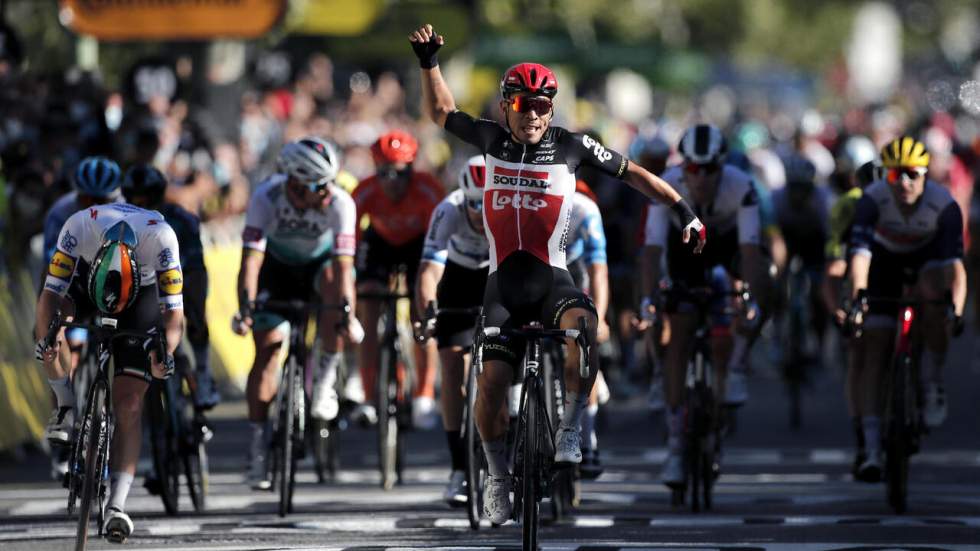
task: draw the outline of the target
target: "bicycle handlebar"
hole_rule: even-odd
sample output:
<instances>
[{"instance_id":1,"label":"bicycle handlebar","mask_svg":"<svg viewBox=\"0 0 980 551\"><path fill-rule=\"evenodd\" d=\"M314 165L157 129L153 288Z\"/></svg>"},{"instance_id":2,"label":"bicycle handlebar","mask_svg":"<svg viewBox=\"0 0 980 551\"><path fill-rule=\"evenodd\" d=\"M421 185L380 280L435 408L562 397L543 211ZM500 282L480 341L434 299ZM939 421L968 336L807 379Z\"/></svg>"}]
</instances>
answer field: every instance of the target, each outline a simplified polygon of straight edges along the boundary
<instances>
[{"instance_id":1,"label":"bicycle handlebar","mask_svg":"<svg viewBox=\"0 0 980 551\"><path fill-rule=\"evenodd\" d=\"M580 329L547 329L537 326L525 326L521 328L491 327L484 327L481 334L485 338L506 335L530 339L543 339L562 340L567 338L574 339L580 348L579 363L581 377L586 378L590 377L589 352L590 346L586 338L584 319L580 318Z\"/></svg>"},{"instance_id":2,"label":"bicycle handlebar","mask_svg":"<svg viewBox=\"0 0 980 551\"><path fill-rule=\"evenodd\" d=\"M49 326L43 342L46 347L50 348L54 343L57 334L61 327L70 329L74 328L86 330L96 335L103 340L107 340L111 343L120 338L127 337L139 339L144 341L152 339L155 343L158 361L164 361L168 356L166 346L166 333L162 327L157 327L155 331L144 331L122 330L117 329L118 319L98 316L94 324L74 322L64 322L61 311L57 311Z\"/></svg>"}]
</instances>

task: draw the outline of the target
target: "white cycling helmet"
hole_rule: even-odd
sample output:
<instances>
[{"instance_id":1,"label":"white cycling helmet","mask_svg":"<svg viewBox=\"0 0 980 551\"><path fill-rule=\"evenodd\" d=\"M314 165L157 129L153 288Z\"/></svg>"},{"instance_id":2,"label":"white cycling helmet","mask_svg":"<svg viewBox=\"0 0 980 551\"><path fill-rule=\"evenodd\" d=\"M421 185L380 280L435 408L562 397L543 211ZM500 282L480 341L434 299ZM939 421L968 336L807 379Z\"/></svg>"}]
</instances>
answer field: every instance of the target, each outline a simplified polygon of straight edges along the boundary
<instances>
[{"instance_id":1,"label":"white cycling helmet","mask_svg":"<svg viewBox=\"0 0 980 551\"><path fill-rule=\"evenodd\" d=\"M468 159L465 165L461 168L459 176L459 188L463 190L464 195L467 200L476 201L482 201L485 183L486 167L485 159L481 154Z\"/></svg>"},{"instance_id":2,"label":"white cycling helmet","mask_svg":"<svg viewBox=\"0 0 980 551\"><path fill-rule=\"evenodd\" d=\"M698 124L685 131L679 144L678 150L687 162L698 164L706 164L721 163L727 149L725 140L720 130L716 126L705 124Z\"/></svg>"},{"instance_id":3,"label":"white cycling helmet","mask_svg":"<svg viewBox=\"0 0 980 551\"><path fill-rule=\"evenodd\" d=\"M329 142L313 136L309 136L283 145L278 158L279 171L291 176L303 184L331 182L335 179L339 171L339 157L334 147Z\"/></svg>"}]
</instances>

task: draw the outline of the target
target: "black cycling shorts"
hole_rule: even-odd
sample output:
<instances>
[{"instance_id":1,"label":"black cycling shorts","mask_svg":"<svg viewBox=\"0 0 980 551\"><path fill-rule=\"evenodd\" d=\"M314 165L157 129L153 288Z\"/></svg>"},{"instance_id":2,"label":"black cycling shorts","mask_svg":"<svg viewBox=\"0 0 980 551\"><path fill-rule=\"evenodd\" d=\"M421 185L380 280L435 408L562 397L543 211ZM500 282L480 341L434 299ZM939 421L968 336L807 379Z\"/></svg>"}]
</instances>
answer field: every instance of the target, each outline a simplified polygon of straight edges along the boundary
<instances>
[{"instance_id":1,"label":"black cycling shorts","mask_svg":"<svg viewBox=\"0 0 980 551\"><path fill-rule=\"evenodd\" d=\"M437 290L437 299L439 308L478 308L482 303L488 275L488 268L478 269L469 269L448 260ZM440 349L456 346L467 347L472 346L477 314L439 313L436 320L435 338Z\"/></svg>"},{"instance_id":2,"label":"black cycling shorts","mask_svg":"<svg viewBox=\"0 0 980 551\"><path fill-rule=\"evenodd\" d=\"M695 238L693 234L689 243L683 243L681 230L671 226L668 236L667 247L667 267L671 280L691 288L710 286L711 282L710 274L713 267L720 265L735 278L739 278L739 264L740 258L737 231L731 231L718 235L709 234L704 248L700 254L694 254Z\"/></svg>"},{"instance_id":3,"label":"black cycling shorts","mask_svg":"<svg viewBox=\"0 0 980 551\"><path fill-rule=\"evenodd\" d=\"M319 293L319 277L321 272L328 268L331 257L326 256L301 265L289 265L266 253L259 275L257 299L288 301L293 300L312 301ZM281 315L271 312L257 311L254 318L255 322L254 329L260 330L271 330L284 321Z\"/></svg>"},{"instance_id":4,"label":"black cycling shorts","mask_svg":"<svg viewBox=\"0 0 980 551\"><path fill-rule=\"evenodd\" d=\"M517 251L509 256L498 266L498 270L489 276L483 302L485 326L519 328L533 321L541 322L545 328L554 329L559 327L561 316L571 308L584 308L597 315L593 302L586 294L576 287L568 271L548 265L525 251ZM484 343L483 360L497 360L506 362L516 367L523 359L526 344L524 340L503 335L497 337L487 338Z\"/></svg>"},{"instance_id":5,"label":"black cycling shorts","mask_svg":"<svg viewBox=\"0 0 980 551\"><path fill-rule=\"evenodd\" d=\"M153 283L141 287L133 304L119 315L111 316L117 320L117 329L128 331L148 331L163 326L158 297L157 285ZM153 379L150 368L149 355L143 340L129 337L114 340L112 351L115 376L126 375L142 379L148 383ZM89 320L100 314L87 293L88 265L83 259L79 264L67 296L74 303L75 311L74 320Z\"/></svg>"},{"instance_id":6,"label":"black cycling shorts","mask_svg":"<svg viewBox=\"0 0 980 551\"><path fill-rule=\"evenodd\" d=\"M903 296L904 287L913 285L917 282L919 273L929 265L939 265L944 261L936 257L936 244L932 242L916 250L906 253L896 253L888 250L877 243L873 243L871 250L872 255L868 279L868 295L875 298L899 298ZM898 316L898 304L890 304L872 303L869 307L869 313L891 316Z\"/></svg>"},{"instance_id":7,"label":"black cycling shorts","mask_svg":"<svg viewBox=\"0 0 980 551\"><path fill-rule=\"evenodd\" d=\"M408 288L413 289L421 259L424 243L424 234L413 240L398 246L391 245L369 227L364 233L358 244L356 261L357 279L359 283L367 281L377 281L386 286L391 275L399 265L405 265Z\"/></svg>"}]
</instances>

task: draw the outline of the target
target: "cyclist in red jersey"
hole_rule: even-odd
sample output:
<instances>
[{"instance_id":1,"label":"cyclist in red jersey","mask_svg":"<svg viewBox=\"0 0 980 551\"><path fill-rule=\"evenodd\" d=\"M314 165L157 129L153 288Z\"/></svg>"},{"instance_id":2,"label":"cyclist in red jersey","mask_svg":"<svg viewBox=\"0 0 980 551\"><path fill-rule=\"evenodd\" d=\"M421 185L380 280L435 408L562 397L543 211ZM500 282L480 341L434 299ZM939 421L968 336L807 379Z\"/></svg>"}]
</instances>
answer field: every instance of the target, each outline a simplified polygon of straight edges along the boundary
<instances>
[{"instance_id":1,"label":"cyclist in red jersey","mask_svg":"<svg viewBox=\"0 0 980 551\"><path fill-rule=\"evenodd\" d=\"M356 204L358 221L367 216L371 224L358 238L357 270L359 292L377 292L387 289L390 273L402 264L406 267L408 290L414 287L430 216L445 194L442 185L430 174L414 170L412 166L418 149L418 143L412 135L400 130L393 130L382 135L371 148L376 167L376 174L365 179L354 189L352 196ZM412 408L414 424L420 428L433 428L437 422L434 398L435 370L438 354L435 344L432 340L416 347L417 384ZM360 351L360 368L367 404L373 403L378 369L378 339L377 324L381 306L377 300L366 299L358 302L361 311L358 317L364 321L365 336ZM419 313L413 311L413 320L421 319ZM375 417L372 411L367 417Z\"/></svg>"},{"instance_id":2,"label":"cyclist in red jersey","mask_svg":"<svg viewBox=\"0 0 980 551\"><path fill-rule=\"evenodd\" d=\"M424 110L434 122L485 153L487 179L484 192L484 224L490 244L490 270L483 303L487 326L519 327L531 321L540 321L548 327L575 328L580 318L586 318L589 342L596 343L597 311L589 298L574 285L565 264L565 246L577 167L588 165L626 182L650 198L668 203L683 221L683 240L688 243L694 235L696 252L704 246L704 225L670 185L589 136L552 126L552 100L559 90L556 77L546 66L525 62L509 69L502 80L500 108L506 120L505 127L488 120L477 120L458 110L453 97L438 68L437 51L445 42L427 23L408 37L420 62ZM491 522L501 524L510 517L512 507L509 496L512 485L506 457L506 397L515 366L521 363L525 344L513 338L491 338L484 343L484 360L476 406L476 419L487 457L489 474L484 510ZM579 348L570 342L564 373L566 391L564 412L556 436L555 463L576 464L581 462L579 423L598 370L598 346L590 346L591 376L583 379L578 373Z\"/></svg>"}]
</instances>

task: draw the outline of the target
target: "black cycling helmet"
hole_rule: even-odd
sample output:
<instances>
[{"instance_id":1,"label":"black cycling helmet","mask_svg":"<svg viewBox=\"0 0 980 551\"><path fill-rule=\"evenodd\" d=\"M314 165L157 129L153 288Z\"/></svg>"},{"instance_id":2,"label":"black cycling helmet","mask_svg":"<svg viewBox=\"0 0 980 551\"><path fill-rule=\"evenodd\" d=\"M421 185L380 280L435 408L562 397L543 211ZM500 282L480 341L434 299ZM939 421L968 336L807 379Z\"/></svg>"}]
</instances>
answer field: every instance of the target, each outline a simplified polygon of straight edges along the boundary
<instances>
[{"instance_id":1,"label":"black cycling helmet","mask_svg":"<svg viewBox=\"0 0 980 551\"><path fill-rule=\"evenodd\" d=\"M151 205L159 204L163 199L167 185L166 177L156 168L149 164L136 164L127 171L122 186L122 192L127 201L132 201L134 197L144 198Z\"/></svg>"}]
</instances>

